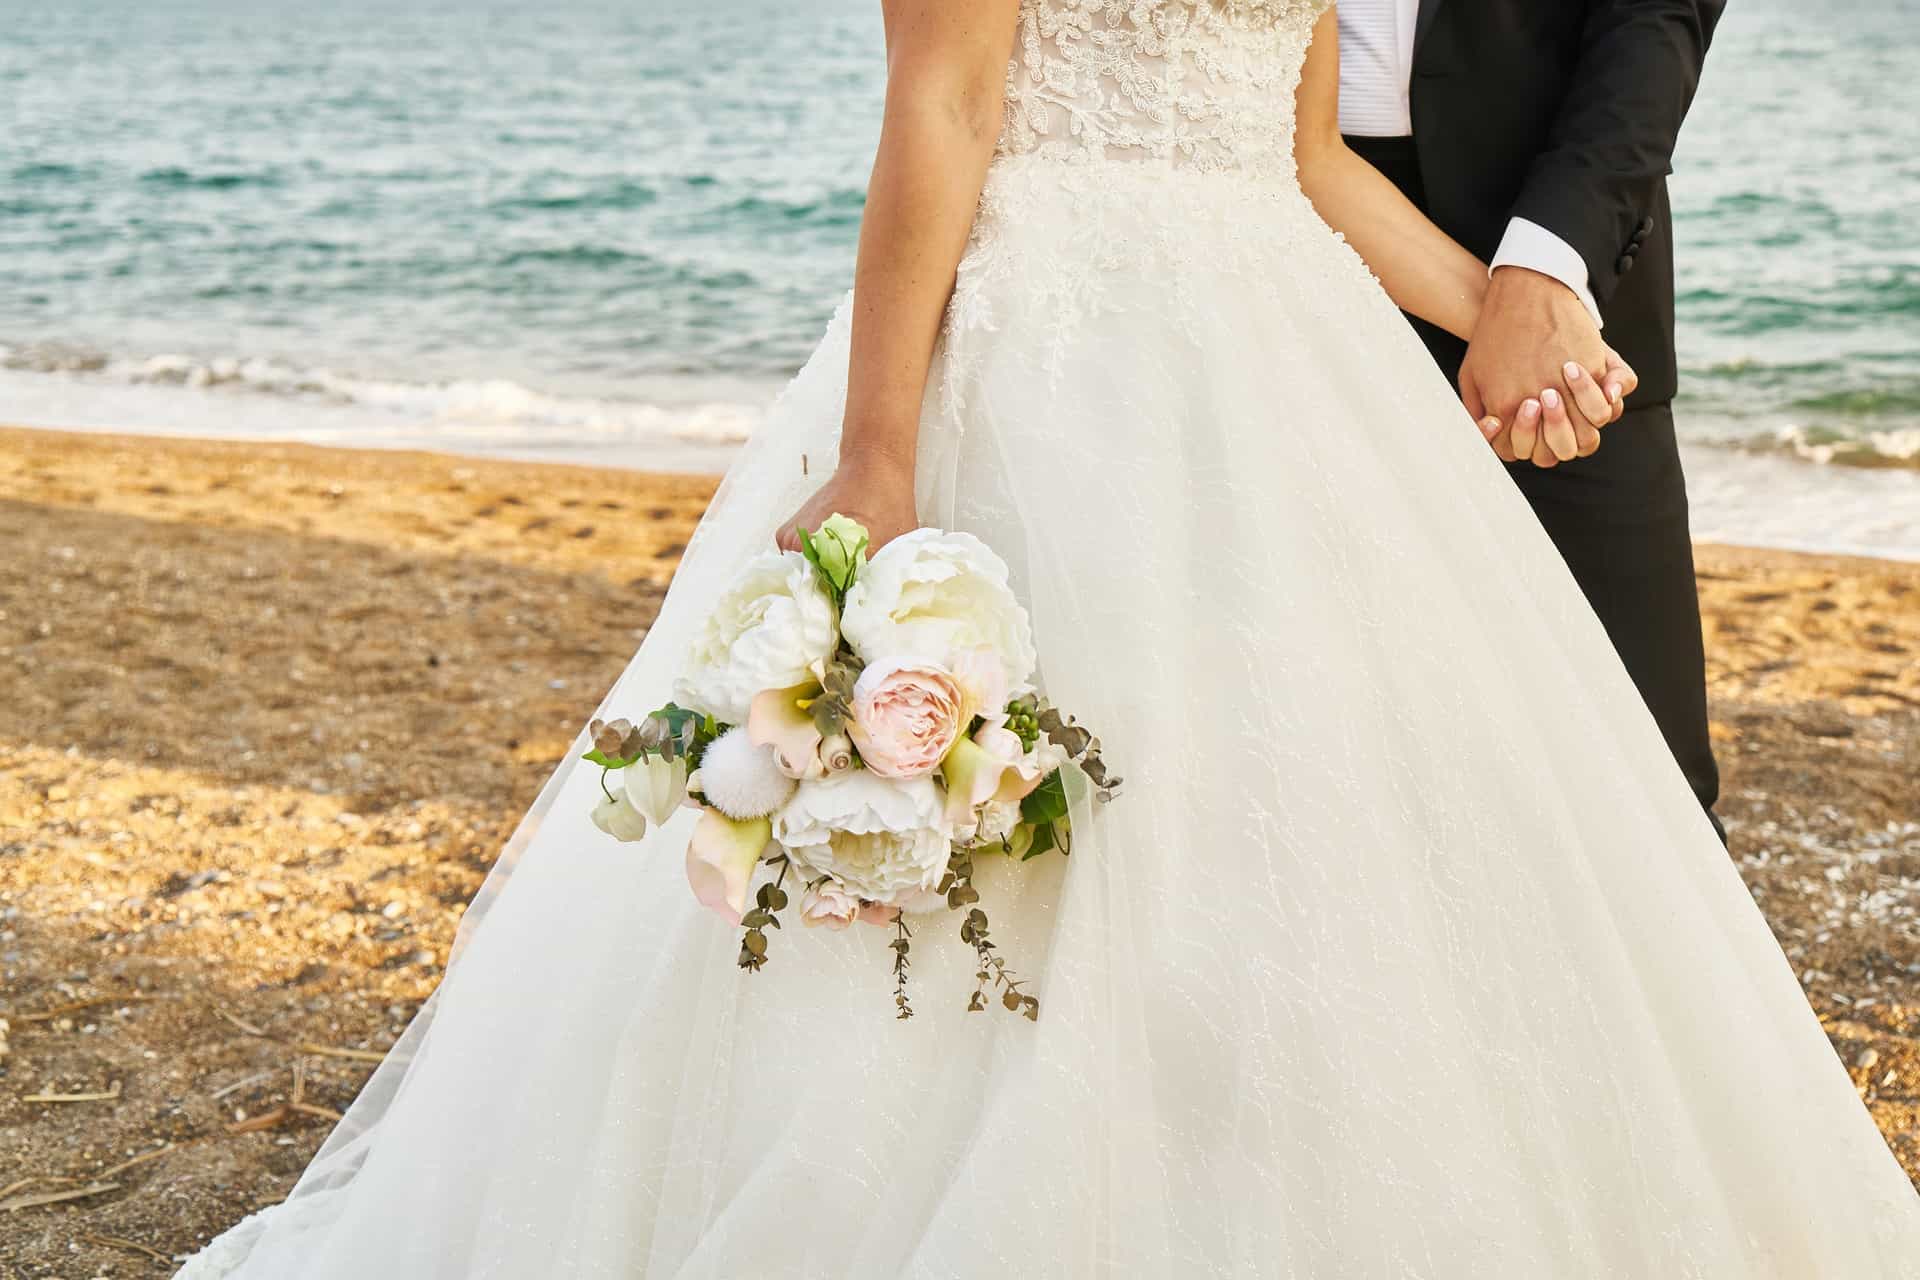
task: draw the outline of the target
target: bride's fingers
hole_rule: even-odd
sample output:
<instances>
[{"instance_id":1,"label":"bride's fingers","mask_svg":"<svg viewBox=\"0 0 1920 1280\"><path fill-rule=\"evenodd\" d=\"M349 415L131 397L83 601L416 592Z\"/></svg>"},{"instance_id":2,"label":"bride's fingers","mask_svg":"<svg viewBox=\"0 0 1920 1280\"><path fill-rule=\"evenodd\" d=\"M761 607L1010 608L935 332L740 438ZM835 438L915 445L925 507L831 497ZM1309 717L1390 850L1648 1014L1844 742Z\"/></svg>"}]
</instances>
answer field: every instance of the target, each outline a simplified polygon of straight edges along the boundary
<instances>
[{"instance_id":1,"label":"bride's fingers","mask_svg":"<svg viewBox=\"0 0 1920 1280\"><path fill-rule=\"evenodd\" d=\"M1503 462L1511 462L1516 461L1509 434L1498 417L1490 415L1479 420L1479 426L1484 438L1488 441L1497 457Z\"/></svg>"},{"instance_id":2,"label":"bride's fingers","mask_svg":"<svg viewBox=\"0 0 1920 1280\"><path fill-rule=\"evenodd\" d=\"M1542 439L1557 461L1571 460L1578 455L1578 444L1573 426L1563 397L1556 389L1548 388L1542 392L1540 399L1543 407L1543 424Z\"/></svg>"},{"instance_id":3,"label":"bride's fingers","mask_svg":"<svg viewBox=\"0 0 1920 1280\"><path fill-rule=\"evenodd\" d=\"M1617 421L1624 411L1624 398L1636 391L1639 384L1637 373L1609 347L1607 367L1601 379L1612 410L1610 421Z\"/></svg>"},{"instance_id":4,"label":"bride's fingers","mask_svg":"<svg viewBox=\"0 0 1920 1280\"><path fill-rule=\"evenodd\" d=\"M1583 419L1575 423L1575 432L1578 457L1587 457L1598 451L1601 443L1600 429Z\"/></svg>"},{"instance_id":5,"label":"bride's fingers","mask_svg":"<svg viewBox=\"0 0 1920 1280\"><path fill-rule=\"evenodd\" d=\"M1577 433L1581 425L1605 426L1613 421L1614 409L1600 383L1577 362L1569 361L1563 367L1566 391L1572 402L1571 407Z\"/></svg>"},{"instance_id":6,"label":"bride's fingers","mask_svg":"<svg viewBox=\"0 0 1920 1280\"><path fill-rule=\"evenodd\" d=\"M1521 404L1510 432L1510 448L1517 459L1529 458L1535 453L1541 417L1541 405L1538 399L1528 399Z\"/></svg>"}]
</instances>

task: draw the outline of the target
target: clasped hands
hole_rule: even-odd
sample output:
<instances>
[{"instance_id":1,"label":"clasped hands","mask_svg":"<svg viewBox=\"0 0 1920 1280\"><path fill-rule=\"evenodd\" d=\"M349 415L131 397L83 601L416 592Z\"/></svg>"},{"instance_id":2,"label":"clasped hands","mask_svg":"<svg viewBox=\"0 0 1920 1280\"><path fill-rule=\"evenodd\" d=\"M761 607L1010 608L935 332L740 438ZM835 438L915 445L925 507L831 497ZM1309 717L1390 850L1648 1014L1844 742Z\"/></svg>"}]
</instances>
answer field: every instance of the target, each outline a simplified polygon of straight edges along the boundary
<instances>
[{"instance_id":1,"label":"clasped hands","mask_svg":"<svg viewBox=\"0 0 1920 1280\"><path fill-rule=\"evenodd\" d=\"M1577 295L1560 281L1522 267L1503 266L1494 270L1458 381L1461 399L1502 461L1529 461L1544 469L1594 452L1600 447L1600 429L1619 419L1626 399L1638 386L1637 374L1602 340L1597 326Z\"/></svg>"}]
</instances>

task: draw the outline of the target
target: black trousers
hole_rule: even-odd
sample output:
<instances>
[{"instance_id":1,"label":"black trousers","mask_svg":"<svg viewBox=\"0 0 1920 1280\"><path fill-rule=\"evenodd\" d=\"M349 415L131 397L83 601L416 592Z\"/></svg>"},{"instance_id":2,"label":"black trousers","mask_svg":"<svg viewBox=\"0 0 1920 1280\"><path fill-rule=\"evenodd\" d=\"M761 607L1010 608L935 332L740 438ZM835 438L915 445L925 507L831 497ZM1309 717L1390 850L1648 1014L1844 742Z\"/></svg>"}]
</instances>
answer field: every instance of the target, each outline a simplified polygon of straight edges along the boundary
<instances>
[{"instance_id":1,"label":"black trousers","mask_svg":"<svg viewBox=\"0 0 1920 1280\"><path fill-rule=\"evenodd\" d=\"M1605 429L1598 453L1544 470L1524 462L1507 467L1594 609L1700 803L1721 830L1712 810L1720 787L1707 721L1703 644L1684 483L1670 403L1634 404L1617 423ZM1349 145L1393 181L1418 206L1425 208L1418 156L1411 139L1348 138ZM1465 349L1459 340L1409 316L1451 381Z\"/></svg>"}]
</instances>

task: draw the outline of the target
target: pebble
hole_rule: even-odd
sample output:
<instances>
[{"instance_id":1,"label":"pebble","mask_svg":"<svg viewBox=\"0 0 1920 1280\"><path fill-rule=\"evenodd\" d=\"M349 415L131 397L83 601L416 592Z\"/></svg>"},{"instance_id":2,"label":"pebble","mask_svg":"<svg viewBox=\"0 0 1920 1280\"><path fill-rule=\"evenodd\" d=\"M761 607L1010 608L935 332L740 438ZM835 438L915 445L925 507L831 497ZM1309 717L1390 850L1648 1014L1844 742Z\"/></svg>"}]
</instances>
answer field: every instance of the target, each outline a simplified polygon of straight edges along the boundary
<instances>
[{"instance_id":1,"label":"pebble","mask_svg":"<svg viewBox=\"0 0 1920 1280\"><path fill-rule=\"evenodd\" d=\"M1869 1047L1861 1052L1855 1059L1855 1066L1862 1070L1872 1069L1880 1059L1880 1055L1877 1049Z\"/></svg>"}]
</instances>

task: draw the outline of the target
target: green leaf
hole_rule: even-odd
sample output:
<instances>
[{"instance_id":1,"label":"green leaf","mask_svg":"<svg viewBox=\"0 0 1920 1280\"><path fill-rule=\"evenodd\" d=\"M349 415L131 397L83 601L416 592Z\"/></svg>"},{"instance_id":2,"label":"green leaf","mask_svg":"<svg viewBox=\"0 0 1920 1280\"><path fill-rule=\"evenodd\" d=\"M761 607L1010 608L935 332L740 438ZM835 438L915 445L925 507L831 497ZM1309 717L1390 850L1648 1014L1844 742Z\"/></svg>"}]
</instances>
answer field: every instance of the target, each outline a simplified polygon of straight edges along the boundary
<instances>
[{"instance_id":1,"label":"green leaf","mask_svg":"<svg viewBox=\"0 0 1920 1280\"><path fill-rule=\"evenodd\" d=\"M1062 772L1057 769L1021 801L1021 814L1023 820L1039 826L1067 817L1068 809Z\"/></svg>"},{"instance_id":2,"label":"green leaf","mask_svg":"<svg viewBox=\"0 0 1920 1280\"><path fill-rule=\"evenodd\" d=\"M1053 826L1049 823L1035 827L1033 843L1023 856L1022 861L1031 860L1053 850L1055 846Z\"/></svg>"},{"instance_id":3,"label":"green leaf","mask_svg":"<svg viewBox=\"0 0 1920 1280\"><path fill-rule=\"evenodd\" d=\"M609 769L617 770L625 768L639 760L639 756L625 758L609 757L596 748L585 753L582 759Z\"/></svg>"}]
</instances>

